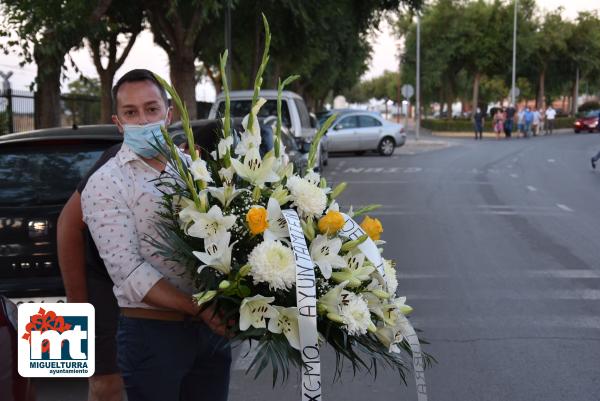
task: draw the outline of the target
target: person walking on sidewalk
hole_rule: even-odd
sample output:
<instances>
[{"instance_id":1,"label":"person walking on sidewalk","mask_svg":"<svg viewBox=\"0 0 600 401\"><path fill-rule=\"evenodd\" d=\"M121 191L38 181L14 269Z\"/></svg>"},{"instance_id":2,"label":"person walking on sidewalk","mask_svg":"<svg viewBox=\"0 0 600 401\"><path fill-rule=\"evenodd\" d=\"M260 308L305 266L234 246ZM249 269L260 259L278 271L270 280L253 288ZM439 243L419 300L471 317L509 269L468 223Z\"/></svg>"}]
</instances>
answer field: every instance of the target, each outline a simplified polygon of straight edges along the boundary
<instances>
[{"instance_id":1,"label":"person walking on sidewalk","mask_svg":"<svg viewBox=\"0 0 600 401\"><path fill-rule=\"evenodd\" d=\"M540 113L537 109L533 109L533 113L532 111L533 117L532 128L533 136L538 136L539 131L540 127L541 114Z\"/></svg>"},{"instance_id":2,"label":"person walking on sidewalk","mask_svg":"<svg viewBox=\"0 0 600 401\"><path fill-rule=\"evenodd\" d=\"M556 112L553 108L552 105L549 105L545 113L546 118L545 127L545 134L550 136L553 132L554 125L554 121L556 116Z\"/></svg>"},{"instance_id":3,"label":"person walking on sidewalk","mask_svg":"<svg viewBox=\"0 0 600 401\"><path fill-rule=\"evenodd\" d=\"M501 108L498 108L495 113L494 115L493 122L494 130L496 134L496 139L499 140L500 138L500 134L503 130L504 126L504 116Z\"/></svg>"},{"instance_id":4,"label":"person walking on sidewalk","mask_svg":"<svg viewBox=\"0 0 600 401\"><path fill-rule=\"evenodd\" d=\"M473 117L474 126L475 130L475 139L482 139L483 127L485 123L485 118L484 114L479 107L476 110L476 112Z\"/></svg>"},{"instance_id":5,"label":"person walking on sidewalk","mask_svg":"<svg viewBox=\"0 0 600 401\"><path fill-rule=\"evenodd\" d=\"M524 122L524 118L525 110L526 109L522 108L517 112L518 131L519 131L522 138L524 135L524 126L525 128Z\"/></svg>"},{"instance_id":6,"label":"person walking on sidewalk","mask_svg":"<svg viewBox=\"0 0 600 401\"><path fill-rule=\"evenodd\" d=\"M512 104L511 104L506 108L505 113L504 128L505 138L507 139L511 138L512 130L513 132L514 123L514 119L516 111Z\"/></svg>"},{"instance_id":7,"label":"person walking on sidewalk","mask_svg":"<svg viewBox=\"0 0 600 401\"><path fill-rule=\"evenodd\" d=\"M525 138L529 138L531 135L531 130L534 119L534 117L533 113L528 107L525 108L524 117L524 132Z\"/></svg>"}]
</instances>

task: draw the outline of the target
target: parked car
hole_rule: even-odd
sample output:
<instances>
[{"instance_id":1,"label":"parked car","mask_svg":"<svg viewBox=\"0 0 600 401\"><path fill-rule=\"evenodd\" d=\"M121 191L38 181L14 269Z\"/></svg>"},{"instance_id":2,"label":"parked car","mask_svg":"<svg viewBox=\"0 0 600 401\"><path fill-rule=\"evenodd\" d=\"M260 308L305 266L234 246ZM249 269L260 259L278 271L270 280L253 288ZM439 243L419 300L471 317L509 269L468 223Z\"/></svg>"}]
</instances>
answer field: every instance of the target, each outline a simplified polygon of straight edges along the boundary
<instances>
[{"instance_id":1,"label":"parked car","mask_svg":"<svg viewBox=\"0 0 600 401\"><path fill-rule=\"evenodd\" d=\"M0 294L11 298L15 303L26 302L55 302L64 301L64 290L58 264L56 238L57 220L63 206L75 189L82 176L90 169L105 149L123 140L114 125L96 125L74 128L54 128L0 136L0 237Z\"/></svg>"},{"instance_id":2,"label":"parked car","mask_svg":"<svg viewBox=\"0 0 600 401\"><path fill-rule=\"evenodd\" d=\"M391 156L394 152L395 148L404 145L406 141L406 135L402 124L393 123L383 119L379 113L360 110L353 110L346 109L342 110L333 110L329 112L329 116L334 113L339 115L327 132L328 140L328 148L329 152L350 152L363 153L371 150L375 150L384 156ZM328 114L323 114L320 119L323 121L328 118Z\"/></svg>"},{"instance_id":3,"label":"parked car","mask_svg":"<svg viewBox=\"0 0 600 401\"><path fill-rule=\"evenodd\" d=\"M579 133L582 131L586 131L593 132L597 129L600 133L600 129L599 120L600 110L589 111L584 113L582 117L577 118L574 124L574 129L575 133Z\"/></svg>"},{"instance_id":4,"label":"parked car","mask_svg":"<svg viewBox=\"0 0 600 401\"><path fill-rule=\"evenodd\" d=\"M30 378L24 378L18 374L18 350L17 335L18 331L17 324L17 306L6 297L0 296L0 395L0 399L4 401L33 401L35 398L33 386Z\"/></svg>"},{"instance_id":5,"label":"parked car","mask_svg":"<svg viewBox=\"0 0 600 401\"><path fill-rule=\"evenodd\" d=\"M302 97L295 93L290 91L282 91L282 123L284 130L288 131L298 144L299 149L307 149L312 141L317 131L318 125L317 119L311 116ZM230 94L231 114L233 118L242 118L250 112L250 108L253 95L253 91L232 91ZM277 90L262 90L259 95L267 100L258 113L259 118L277 117ZM328 163L328 139L326 135L319 144L316 163L317 170L322 170ZM219 118L223 116L225 107L225 98L223 93L219 93L209 113L209 119Z\"/></svg>"}]
</instances>

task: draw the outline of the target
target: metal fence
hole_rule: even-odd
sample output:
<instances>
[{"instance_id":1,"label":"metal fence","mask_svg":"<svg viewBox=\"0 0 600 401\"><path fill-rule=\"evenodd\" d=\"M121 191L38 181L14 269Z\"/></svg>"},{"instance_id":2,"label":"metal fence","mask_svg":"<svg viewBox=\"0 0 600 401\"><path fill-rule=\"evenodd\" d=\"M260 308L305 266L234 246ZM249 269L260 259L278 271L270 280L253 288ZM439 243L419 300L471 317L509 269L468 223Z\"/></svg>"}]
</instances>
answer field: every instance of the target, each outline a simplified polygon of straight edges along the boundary
<instances>
[{"instance_id":1,"label":"metal fence","mask_svg":"<svg viewBox=\"0 0 600 401\"><path fill-rule=\"evenodd\" d=\"M35 107L35 99L36 93L27 91L5 90L0 90L0 135L8 133L28 131L36 128L37 117ZM100 97L72 94L62 94L60 108L61 112L60 121L61 126L96 124L101 123L100 112ZM207 118L212 103L202 102L197 102L197 108L198 118Z\"/></svg>"}]
</instances>

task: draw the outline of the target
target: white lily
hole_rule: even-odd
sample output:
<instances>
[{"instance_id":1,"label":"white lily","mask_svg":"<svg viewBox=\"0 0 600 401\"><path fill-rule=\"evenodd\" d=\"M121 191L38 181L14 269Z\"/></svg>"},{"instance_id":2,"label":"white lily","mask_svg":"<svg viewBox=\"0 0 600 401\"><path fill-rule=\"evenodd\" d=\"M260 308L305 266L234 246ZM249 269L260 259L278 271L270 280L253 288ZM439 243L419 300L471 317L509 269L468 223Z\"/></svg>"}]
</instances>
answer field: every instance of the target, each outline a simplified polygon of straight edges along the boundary
<instances>
[{"instance_id":1,"label":"white lily","mask_svg":"<svg viewBox=\"0 0 600 401\"><path fill-rule=\"evenodd\" d=\"M207 165L205 161L199 158L192 162L189 168L194 180L199 181L210 182L214 182L208 170Z\"/></svg>"},{"instance_id":2,"label":"white lily","mask_svg":"<svg viewBox=\"0 0 600 401\"><path fill-rule=\"evenodd\" d=\"M224 208L227 208L231 202L239 195L244 192L250 192L246 189L235 189L235 186L231 185L226 185L223 187L208 187L207 190L210 194L218 200Z\"/></svg>"},{"instance_id":3,"label":"white lily","mask_svg":"<svg viewBox=\"0 0 600 401\"><path fill-rule=\"evenodd\" d=\"M347 267L337 272L333 272L331 276L334 281L338 282L349 281L348 287L352 288L360 286L363 281L370 280L370 275L375 269L373 266L369 265L362 266L365 261L365 255L361 253L354 255L349 254L345 256Z\"/></svg>"},{"instance_id":4,"label":"white lily","mask_svg":"<svg viewBox=\"0 0 600 401\"><path fill-rule=\"evenodd\" d=\"M263 160L260 156L258 148L250 148L244 157L244 162L242 163L238 160L234 158L230 160L237 174L255 186L262 187L267 182L274 182L279 180L279 177L272 169L274 157L270 152Z\"/></svg>"},{"instance_id":5,"label":"white lily","mask_svg":"<svg viewBox=\"0 0 600 401\"><path fill-rule=\"evenodd\" d=\"M337 237L330 239L325 235L317 235L310 245L310 254L314 262L319 268L324 278L329 279L331 276L333 267L341 268L346 266L346 262L339 254L342 244L341 239Z\"/></svg>"},{"instance_id":6,"label":"white lily","mask_svg":"<svg viewBox=\"0 0 600 401\"><path fill-rule=\"evenodd\" d=\"M271 319L268 324L268 330L273 333L283 333L291 346L300 351L299 325L298 324L298 311L297 307L292 307L286 308L278 306L274 306L279 313L277 318Z\"/></svg>"},{"instance_id":7,"label":"white lily","mask_svg":"<svg viewBox=\"0 0 600 401\"><path fill-rule=\"evenodd\" d=\"M382 306L383 315L382 318L386 325L391 326L396 326L401 319L406 315L412 312L413 308L405 304L406 297L400 297L393 300L388 304Z\"/></svg>"},{"instance_id":8,"label":"white lily","mask_svg":"<svg viewBox=\"0 0 600 401\"><path fill-rule=\"evenodd\" d=\"M287 223L281 211L279 203L275 198L271 197L268 202L267 207L267 217L268 227L264 234L263 233L265 240L277 240L289 237L289 232L287 228Z\"/></svg>"},{"instance_id":9,"label":"white lily","mask_svg":"<svg viewBox=\"0 0 600 401\"><path fill-rule=\"evenodd\" d=\"M240 306L240 317L239 326L241 331L245 331L251 326L258 328L266 328L266 319L276 318L278 316L278 312L270 303L274 302L275 297L265 297L260 295L256 295L252 297L244 298Z\"/></svg>"},{"instance_id":10,"label":"white lily","mask_svg":"<svg viewBox=\"0 0 600 401\"><path fill-rule=\"evenodd\" d=\"M224 216L220 207L214 204L207 213L200 213L194 216L194 223L187 229L187 234L194 237L202 238L206 238L217 235L230 229L235 224L236 216L232 215Z\"/></svg>"},{"instance_id":11,"label":"white lily","mask_svg":"<svg viewBox=\"0 0 600 401\"><path fill-rule=\"evenodd\" d=\"M217 151L215 151L211 152L211 156L215 159L217 159L217 156L222 159L226 154L228 149L229 151L233 145L233 135L232 137L231 135L226 138L222 138L219 142L217 147Z\"/></svg>"},{"instance_id":12,"label":"white lily","mask_svg":"<svg viewBox=\"0 0 600 401\"><path fill-rule=\"evenodd\" d=\"M320 313L334 314L338 314L339 312L342 292L348 283L347 281L346 281L339 284L333 288L329 290L326 294L320 297L317 301L317 306Z\"/></svg>"},{"instance_id":13,"label":"white lily","mask_svg":"<svg viewBox=\"0 0 600 401\"><path fill-rule=\"evenodd\" d=\"M193 253L203 264L198 269L198 274L206 267L210 267L220 272L225 275L229 274L231 270L231 257L232 249L235 243L229 244L232 235L228 232L225 232L218 235L212 236L205 240L205 252L193 251Z\"/></svg>"}]
</instances>

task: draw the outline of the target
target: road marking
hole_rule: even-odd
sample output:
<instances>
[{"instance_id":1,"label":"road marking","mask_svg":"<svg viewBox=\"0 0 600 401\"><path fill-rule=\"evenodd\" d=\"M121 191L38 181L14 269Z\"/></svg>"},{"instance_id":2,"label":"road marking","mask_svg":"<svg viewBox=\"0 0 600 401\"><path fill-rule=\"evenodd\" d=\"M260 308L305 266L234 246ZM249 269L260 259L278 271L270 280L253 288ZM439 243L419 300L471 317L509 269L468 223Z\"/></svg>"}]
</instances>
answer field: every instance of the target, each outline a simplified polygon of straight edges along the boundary
<instances>
[{"instance_id":1,"label":"road marking","mask_svg":"<svg viewBox=\"0 0 600 401\"><path fill-rule=\"evenodd\" d=\"M590 278L600 278L600 271L588 270L583 269L575 270L569 270L566 269L562 270L551 270L529 271L525 274L528 276L531 277L540 277L563 278L575 279Z\"/></svg>"},{"instance_id":2,"label":"road marking","mask_svg":"<svg viewBox=\"0 0 600 401\"><path fill-rule=\"evenodd\" d=\"M548 159L547 161L550 163L555 163L555 159Z\"/></svg>"},{"instance_id":3,"label":"road marking","mask_svg":"<svg viewBox=\"0 0 600 401\"><path fill-rule=\"evenodd\" d=\"M396 173L417 173L423 170L421 167L408 167L404 168L396 167L349 167L344 170L343 173L353 173L357 174L362 173L383 173L387 174Z\"/></svg>"},{"instance_id":4,"label":"road marking","mask_svg":"<svg viewBox=\"0 0 600 401\"><path fill-rule=\"evenodd\" d=\"M511 174L509 175L513 178L517 178L520 176L517 174Z\"/></svg>"},{"instance_id":5,"label":"road marking","mask_svg":"<svg viewBox=\"0 0 600 401\"><path fill-rule=\"evenodd\" d=\"M532 192L538 191L537 190L535 187L531 186L527 186L527 189Z\"/></svg>"},{"instance_id":6,"label":"road marking","mask_svg":"<svg viewBox=\"0 0 600 401\"><path fill-rule=\"evenodd\" d=\"M567 212L574 212L574 210L563 204L556 204L557 207Z\"/></svg>"}]
</instances>

